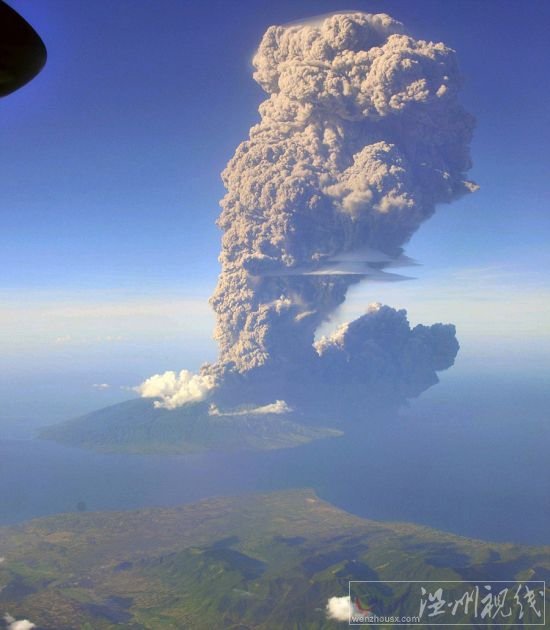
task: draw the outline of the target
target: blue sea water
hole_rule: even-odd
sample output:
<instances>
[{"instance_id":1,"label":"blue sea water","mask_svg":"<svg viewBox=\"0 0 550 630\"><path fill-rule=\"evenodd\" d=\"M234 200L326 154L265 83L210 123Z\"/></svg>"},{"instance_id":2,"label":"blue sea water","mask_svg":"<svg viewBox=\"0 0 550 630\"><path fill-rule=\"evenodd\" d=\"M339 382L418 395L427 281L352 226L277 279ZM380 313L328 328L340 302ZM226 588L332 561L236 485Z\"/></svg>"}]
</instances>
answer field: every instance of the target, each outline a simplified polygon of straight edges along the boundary
<instances>
[{"instance_id":1,"label":"blue sea water","mask_svg":"<svg viewBox=\"0 0 550 630\"><path fill-rule=\"evenodd\" d=\"M371 519L414 522L474 538L530 544L550 544L550 471L548 454L550 442L550 394L541 382L488 378L480 377L452 381L452 386L442 383L394 417L382 419L365 411L365 429L359 437L322 440L302 447L277 451L230 454L211 453L185 456L146 456L122 454L101 454L35 439L0 439L0 524L15 523L34 517L76 510L79 503L89 510L122 510L154 506L170 506L215 496L298 487L313 487L321 498L355 514Z\"/></svg>"}]
</instances>

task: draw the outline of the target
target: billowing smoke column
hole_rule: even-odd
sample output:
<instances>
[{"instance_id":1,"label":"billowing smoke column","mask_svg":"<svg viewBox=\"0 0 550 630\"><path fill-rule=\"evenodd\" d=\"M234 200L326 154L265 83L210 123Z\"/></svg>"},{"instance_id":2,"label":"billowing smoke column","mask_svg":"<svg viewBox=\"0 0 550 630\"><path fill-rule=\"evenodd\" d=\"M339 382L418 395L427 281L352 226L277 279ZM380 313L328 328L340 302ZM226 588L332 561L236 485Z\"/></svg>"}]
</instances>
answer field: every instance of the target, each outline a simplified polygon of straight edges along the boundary
<instances>
[{"instance_id":1,"label":"billowing smoke column","mask_svg":"<svg viewBox=\"0 0 550 630\"><path fill-rule=\"evenodd\" d=\"M220 278L211 302L217 317L216 337L220 346L219 362L203 369L202 377L215 378L222 391L226 384L249 383L249 393L260 392L263 381L283 390L301 374L302 386L338 388L342 383L368 384L375 373L394 383L394 390L413 396L438 380L434 373L451 365L458 349L452 325L410 329L404 313L378 305L328 339L314 344L315 331L345 299L348 288L368 276L366 263L365 274L330 270L332 260L369 258L367 252L376 250L389 260L400 257L403 245L440 202L448 202L477 188L464 177L470 166L469 147L474 121L457 102L460 80L454 52L443 44L416 40L405 34L402 24L385 15L370 15L358 12L333 15L304 23L269 27L253 59L255 79L269 96L260 106L261 121L250 129L250 138L239 146L222 175L227 190L218 224L223 231ZM282 398L286 391L272 391L271 400Z\"/></svg>"}]
</instances>

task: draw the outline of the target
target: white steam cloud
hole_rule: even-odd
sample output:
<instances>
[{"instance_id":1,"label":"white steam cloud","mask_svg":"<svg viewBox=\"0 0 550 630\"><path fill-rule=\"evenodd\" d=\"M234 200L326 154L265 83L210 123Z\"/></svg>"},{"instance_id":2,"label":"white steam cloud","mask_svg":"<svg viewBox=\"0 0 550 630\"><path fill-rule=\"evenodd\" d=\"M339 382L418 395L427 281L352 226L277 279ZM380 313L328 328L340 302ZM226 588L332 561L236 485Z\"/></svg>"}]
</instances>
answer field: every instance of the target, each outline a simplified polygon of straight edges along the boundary
<instances>
[{"instance_id":1,"label":"white steam cloud","mask_svg":"<svg viewBox=\"0 0 550 630\"><path fill-rule=\"evenodd\" d=\"M329 619L345 622L349 622L350 616L350 596L345 596L339 597L335 596L328 599L326 607L326 614Z\"/></svg>"},{"instance_id":2,"label":"white steam cloud","mask_svg":"<svg viewBox=\"0 0 550 630\"><path fill-rule=\"evenodd\" d=\"M205 399L215 386L215 380L213 376L207 375L195 374L187 370L181 370L178 375L174 370L152 376L134 389L143 397L161 399L155 401L154 406L158 408L173 409L192 402L198 402Z\"/></svg>"},{"instance_id":3,"label":"white steam cloud","mask_svg":"<svg viewBox=\"0 0 550 630\"><path fill-rule=\"evenodd\" d=\"M216 404L212 403L209 409L209 415L214 416L239 416L262 415L273 414L278 415L290 413L294 410L283 400L276 400L276 402L256 407L237 409L235 410L221 411Z\"/></svg>"},{"instance_id":4,"label":"white steam cloud","mask_svg":"<svg viewBox=\"0 0 550 630\"><path fill-rule=\"evenodd\" d=\"M168 373L151 377L137 389L144 396L158 397L157 406L172 408L213 395L214 402L234 402L238 389L241 400L264 404L276 397L294 404L311 399L320 404L343 387L353 388L366 399L374 391L402 397L415 396L437 381L436 371L452 366L458 347L453 326L409 327L405 312L379 306L337 332L335 336L315 344L315 332L345 300L348 288L359 282L403 279L382 270L408 263L401 249L422 222L432 215L437 204L449 202L477 188L465 178L470 165L469 145L475 121L456 100L461 84L454 51L443 44L414 39L405 33L403 25L386 15L344 12L267 30L254 57L254 78L268 95L259 108L260 118L221 175L227 190L218 223L222 230L221 273L211 302L217 318L215 335L221 349L217 364L204 366L198 375Z\"/></svg>"}]
</instances>

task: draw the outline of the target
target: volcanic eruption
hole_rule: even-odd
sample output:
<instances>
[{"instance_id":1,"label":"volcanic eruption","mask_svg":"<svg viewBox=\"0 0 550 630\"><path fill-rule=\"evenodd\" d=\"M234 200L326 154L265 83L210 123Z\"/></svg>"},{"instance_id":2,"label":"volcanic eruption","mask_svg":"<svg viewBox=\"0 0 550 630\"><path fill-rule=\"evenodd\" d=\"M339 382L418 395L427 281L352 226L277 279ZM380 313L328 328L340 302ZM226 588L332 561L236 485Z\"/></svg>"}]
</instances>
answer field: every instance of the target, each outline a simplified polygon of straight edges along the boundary
<instances>
[{"instance_id":1,"label":"volcanic eruption","mask_svg":"<svg viewBox=\"0 0 550 630\"><path fill-rule=\"evenodd\" d=\"M217 318L215 333L220 351L217 363L204 365L199 375L183 371L153 376L138 388L142 395L157 398L156 405L171 408L207 398L221 404L267 404L279 399L304 410L343 404L343 399L360 407L373 398L401 400L418 395L437 380L436 372L452 365L458 350L454 326L439 324L410 328L404 312L373 303L358 320L342 325L332 336L315 341L316 332L345 300L350 286L378 277L398 278L385 270L408 262L402 248L421 224L433 214L437 204L451 201L478 188L465 177L471 165L469 147L475 120L457 101L461 80L454 51L441 43L418 40L407 35L402 24L388 16L353 12L329 15L313 20L268 28L253 58L254 78L268 95L259 107L260 121L250 129L249 138L240 144L221 176L227 190L217 224L222 231L221 272L211 303Z\"/></svg>"}]
</instances>

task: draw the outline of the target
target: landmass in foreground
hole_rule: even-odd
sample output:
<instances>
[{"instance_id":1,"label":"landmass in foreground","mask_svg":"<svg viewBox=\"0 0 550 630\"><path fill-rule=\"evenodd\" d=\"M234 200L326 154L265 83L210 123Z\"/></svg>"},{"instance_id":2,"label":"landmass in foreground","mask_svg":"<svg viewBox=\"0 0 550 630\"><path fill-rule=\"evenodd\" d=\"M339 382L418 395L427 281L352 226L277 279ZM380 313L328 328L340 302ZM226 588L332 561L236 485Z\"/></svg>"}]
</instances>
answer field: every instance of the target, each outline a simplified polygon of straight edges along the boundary
<instances>
[{"instance_id":1,"label":"landmass in foreground","mask_svg":"<svg viewBox=\"0 0 550 630\"><path fill-rule=\"evenodd\" d=\"M240 628L275 630L338 628L344 625L326 618L327 599L348 594L348 580L487 580L548 580L550 576L550 548L490 543L468 539L411 524L375 522L355 517L326 503L309 490L296 490L260 495L212 499L174 509L151 509L127 512L69 514L37 519L20 526L0 529L0 612L31 620L41 630L112 630L122 627L134 630Z\"/></svg>"}]
</instances>

